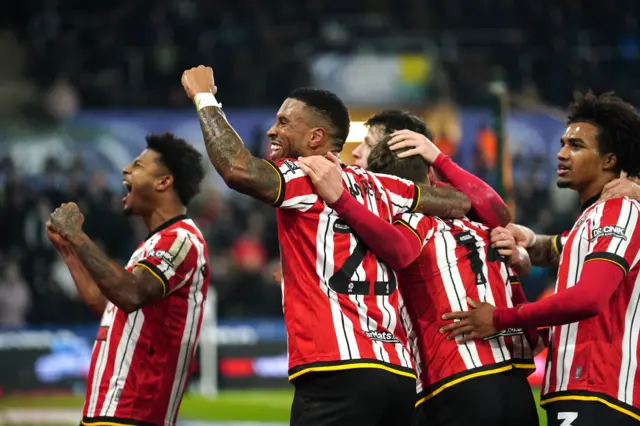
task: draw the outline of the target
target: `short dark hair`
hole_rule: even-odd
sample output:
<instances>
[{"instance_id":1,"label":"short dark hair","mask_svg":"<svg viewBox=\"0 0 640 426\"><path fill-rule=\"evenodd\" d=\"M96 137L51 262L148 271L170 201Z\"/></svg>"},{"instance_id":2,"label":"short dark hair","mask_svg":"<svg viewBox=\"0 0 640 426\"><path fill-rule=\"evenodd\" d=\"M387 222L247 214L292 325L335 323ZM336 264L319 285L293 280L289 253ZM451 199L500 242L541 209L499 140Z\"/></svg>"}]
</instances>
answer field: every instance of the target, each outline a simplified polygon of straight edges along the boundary
<instances>
[{"instance_id":1,"label":"short dark hair","mask_svg":"<svg viewBox=\"0 0 640 426\"><path fill-rule=\"evenodd\" d=\"M307 87L303 87L294 90L288 97L303 102L331 124L330 133L334 141L335 148L339 151L341 151L348 136L350 128L350 120L348 108L344 103L337 95L330 91L322 89Z\"/></svg>"},{"instance_id":2,"label":"short dark hair","mask_svg":"<svg viewBox=\"0 0 640 426\"><path fill-rule=\"evenodd\" d=\"M414 114L407 111L399 110L385 110L375 114L368 119L365 124L367 127L376 126L382 126L385 133L389 134L395 131L407 129L423 135L433 141L433 136L431 131L423 120Z\"/></svg>"},{"instance_id":3,"label":"short dark hair","mask_svg":"<svg viewBox=\"0 0 640 426\"><path fill-rule=\"evenodd\" d=\"M640 116L634 106L624 101L610 92L598 95L590 91L585 94L576 93L568 111L567 124L582 122L588 122L598 128L597 142L600 153L613 153L617 156L616 172L625 171L630 176L636 177L640 175Z\"/></svg>"},{"instance_id":4,"label":"short dark hair","mask_svg":"<svg viewBox=\"0 0 640 426\"><path fill-rule=\"evenodd\" d=\"M429 170L429 165L421 156L415 155L405 158L398 158L397 154L405 151L411 148L405 148L394 151L391 150L388 143L391 137L388 134L372 148L367 159L368 165L368 170L375 173L380 173L392 175L413 181L414 182L422 183L426 181Z\"/></svg>"},{"instance_id":5,"label":"short dark hair","mask_svg":"<svg viewBox=\"0 0 640 426\"><path fill-rule=\"evenodd\" d=\"M186 141L177 137L171 133L167 133L161 134L151 134L146 137L147 148L156 152L159 154L159 160L170 172L173 177L173 187L181 202L186 207L193 197L198 194L202 180L204 179L205 171L202 162L202 154Z\"/></svg>"}]
</instances>

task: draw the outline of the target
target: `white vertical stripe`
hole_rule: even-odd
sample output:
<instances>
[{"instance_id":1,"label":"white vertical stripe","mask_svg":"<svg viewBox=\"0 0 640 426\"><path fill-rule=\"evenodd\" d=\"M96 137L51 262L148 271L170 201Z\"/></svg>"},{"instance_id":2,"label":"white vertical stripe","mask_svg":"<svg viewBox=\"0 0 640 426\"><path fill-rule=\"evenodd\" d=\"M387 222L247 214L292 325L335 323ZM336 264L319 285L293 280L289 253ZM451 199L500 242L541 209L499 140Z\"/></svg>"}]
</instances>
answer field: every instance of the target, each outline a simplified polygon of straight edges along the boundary
<instances>
[{"instance_id":1,"label":"white vertical stripe","mask_svg":"<svg viewBox=\"0 0 640 426\"><path fill-rule=\"evenodd\" d=\"M379 295L375 296L378 309L381 311L382 317L382 328L386 329L393 334L395 330L395 313L393 308L388 303L388 296ZM384 266L379 263L381 262L376 262L377 275L376 280L379 281L384 281L388 278L385 273ZM382 351L383 360L386 362L390 362L389 355L383 346Z\"/></svg>"},{"instance_id":2,"label":"white vertical stripe","mask_svg":"<svg viewBox=\"0 0 640 426\"><path fill-rule=\"evenodd\" d=\"M484 240L478 236L477 232L471 228L465 226L462 221L456 220L455 223L462 229L469 231L476 241L476 248L482 264L482 272L486 280L486 284L481 286L477 286L480 300L495 306L496 304L493 294L490 281L490 277L488 269L486 253L486 244ZM497 339L492 339L489 341L494 361L497 363L503 362L511 358L503 336L501 336Z\"/></svg>"},{"instance_id":3,"label":"white vertical stripe","mask_svg":"<svg viewBox=\"0 0 640 426\"><path fill-rule=\"evenodd\" d=\"M119 394L127 381L132 361L138 342L144 319L144 314L142 309L128 315L123 330L122 336L118 345L115 358L113 374L109 383L109 387L99 416L114 416L119 402Z\"/></svg>"},{"instance_id":4,"label":"white vertical stripe","mask_svg":"<svg viewBox=\"0 0 640 426\"><path fill-rule=\"evenodd\" d=\"M624 329L621 352L622 352L622 361L619 379L618 400L625 402L626 404L633 405L634 386L636 378L638 361L638 342L640 334L640 276L639 274L633 284L633 288L630 300L625 314ZM634 264L637 263L640 256L640 252L636 257Z\"/></svg>"},{"instance_id":5,"label":"white vertical stripe","mask_svg":"<svg viewBox=\"0 0 640 426\"><path fill-rule=\"evenodd\" d=\"M560 326L560 338L556 353L557 358L556 383L555 392L566 390L571 376L579 326L579 322L575 322ZM584 262L585 257L589 250L590 221L586 220L575 232L575 236L572 241L571 247L566 247L562 250L570 249L570 254L567 278L566 283L566 289L573 287L579 279ZM594 228L599 226L599 219L602 215L596 215L592 225ZM601 209L601 205L596 207Z\"/></svg>"},{"instance_id":6,"label":"white vertical stripe","mask_svg":"<svg viewBox=\"0 0 640 426\"><path fill-rule=\"evenodd\" d=\"M607 250L607 252L616 254L621 257L625 257L626 252L630 242L631 242L638 218L638 210L629 200L624 199L622 203L621 211L616 225L625 230L625 238L612 238ZM629 265L630 268L633 265Z\"/></svg>"},{"instance_id":7,"label":"white vertical stripe","mask_svg":"<svg viewBox=\"0 0 640 426\"><path fill-rule=\"evenodd\" d=\"M377 324L368 314L368 308L365 302L365 299L363 295L350 295L349 297L352 302L356 306L358 314L361 330L366 331L373 330L373 331L377 330ZM372 339L372 349L377 359L383 361L384 359L383 353L384 349L382 343ZM362 264L359 264L354 275L356 276L351 278L358 281L366 281L366 275ZM357 243L355 235L351 233L350 238L350 252L353 252Z\"/></svg>"},{"instance_id":8,"label":"white vertical stripe","mask_svg":"<svg viewBox=\"0 0 640 426\"><path fill-rule=\"evenodd\" d=\"M359 358L359 352L351 320L343 314L339 303L337 294L327 286L334 270L334 240L333 225L337 218L332 209L325 205L323 210L319 215L319 219L316 240L316 248L317 252L316 261L316 270L319 277L319 285L321 290L328 296L331 309L334 329L339 349L341 360L355 359Z\"/></svg>"},{"instance_id":9,"label":"white vertical stripe","mask_svg":"<svg viewBox=\"0 0 640 426\"><path fill-rule=\"evenodd\" d=\"M551 345L551 349L556 353L548 352L547 359L545 365L545 369L544 388L542 394L545 395L549 393L550 389L551 374L552 370L553 360L557 353L554 342L555 335L555 331L556 327L555 326L550 329L549 334L549 344Z\"/></svg>"},{"instance_id":10,"label":"white vertical stripe","mask_svg":"<svg viewBox=\"0 0 640 426\"><path fill-rule=\"evenodd\" d=\"M204 276L201 271L207 262L205 255L205 247L196 237L190 236L193 247L197 250L197 262L196 267L189 272L179 287L185 286L186 282L190 282L189 287L189 295L187 301L188 305L185 320L185 325L180 345L180 349L178 358L167 411L165 418L165 424L174 424L180 402L189 370L189 366L194 348L197 342L199 334L199 325L202 315L204 296Z\"/></svg>"},{"instance_id":11,"label":"white vertical stripe","mask_svg":"<svg viewBox=\"0 0 640 426\"><path fill-rule=\"evenodd\" d=\"M111 340L111 336L113 329L113 324L117 309L111 302L108 302L105 308L100 324L100 326L109 327L105 341L97 342L95 343L93 351L94 351L98 348L99 353L96 357L96 364L94 368L90 394L88 398L89 404L87 412L87 417L94 417L100 395L100 384L109 359L109 344Z\"/></svg>"},{"instance_id":12,"label":"white vertical stripe","mask_svg":"<svg viewBox=\"0 0 640 426\"><path fill-rule=\"evenodd\" d=\"M436 235L434 239L436 250L436 257L438 268L439 268L451 310L454 311L468 311L468 306L466 300L467 295L459 271L455 254L457 243L450 232L443 232ZM482 366L475 343L472 341L464 344L458 344L458 351L467 369L476 368Z\"/></svg>"}]
</instances>

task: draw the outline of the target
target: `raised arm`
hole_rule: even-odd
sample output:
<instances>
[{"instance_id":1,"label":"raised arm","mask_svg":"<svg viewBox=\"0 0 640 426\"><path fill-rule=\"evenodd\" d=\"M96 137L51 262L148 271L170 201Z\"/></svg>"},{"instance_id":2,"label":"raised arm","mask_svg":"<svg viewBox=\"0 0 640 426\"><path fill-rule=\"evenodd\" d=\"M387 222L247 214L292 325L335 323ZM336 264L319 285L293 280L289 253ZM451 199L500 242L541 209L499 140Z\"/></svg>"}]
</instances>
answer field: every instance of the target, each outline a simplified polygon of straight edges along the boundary
<instances>
[{"instance_id":1,"label":"raised arm","mask_svg":"<svg viewBox=\"0 0 640 426\"><path fill-rule=\"evenodd\" d=\"M418 185L420 192L420 196L418 204L415 211L429 216L437 216L443 218L457 218L465 216L471 208L471 204L469 198L460 192L450 187L434 187L423 184Z\"/></svg>"},{"instance_id":2,"label":"raised arm","mask_svg":"<svg viewBox=\"0 0 640 426\"><path fill-rule=\"evenodd\" d=\"M511 214L505 202L491 187L476 176L460 167L449 157L443 154L425 135L408 130L401 130L393 133L389 143L390 149L394 151L408 149L408 150L397 154L399 158L403 158L414 155L419 155L439 172L442 178L467 197L471 205L471 213L475 215L477 220L490 227L506 226L511 220Z\"/></svg>"},{"instance_id":3,"label":"raised arm","mask_svg":"<svg viewBox=\"0 0 640 426\"><path fill-rule=\"evenodd\" d=\"M47 222L46 229L48 237L56 249L61 255L63 260L67 266L73 279L79 294L87 305L98 315L102 315L106 306L107 301L97 284L78 258L70 244L54 231L53 227L50 222Z\"/></svg>"},{"instance_id":4,"label":"raised arm","mask_svg":"<svg viewBox=\"0 0 640 426\"><path fill-rule=\"evenodd\" d=\"M210 67L199 66L185 71L182 77L182 84L188 96L196 105L198 115L208 156L211 162L225 182L232 189L267 203L276 204L281 188L281 178L279 174L270 163L263 159L252 156L239 136L227 120L221 106L215 99L216 88L214 83L213 72Z\"/></svg>"},{"instance_id":5,"label":"raised arm","mask_svg":"<svg viewBox=\"0 0 640 426\"><path fill-rule=\"evenodd\" d=\"M163 297L166 291L162 281L148 269L141 267L136 267L131 273L109 258L82 230L83 217L75 203L65 203L51 215L50 221L53 230L69 242L79 261L90 275L102 294L116 306L127 313L132 312Z\"/></svg>"}]
</instances>

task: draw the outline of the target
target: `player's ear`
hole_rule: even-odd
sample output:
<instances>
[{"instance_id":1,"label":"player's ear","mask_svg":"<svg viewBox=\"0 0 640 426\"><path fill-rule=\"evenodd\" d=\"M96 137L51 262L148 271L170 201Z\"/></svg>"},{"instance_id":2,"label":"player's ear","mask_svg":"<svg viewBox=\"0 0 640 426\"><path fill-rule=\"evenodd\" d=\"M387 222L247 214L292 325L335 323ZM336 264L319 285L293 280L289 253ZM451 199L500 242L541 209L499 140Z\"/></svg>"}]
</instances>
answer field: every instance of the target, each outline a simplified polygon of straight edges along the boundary
<instances>
[{"instance_id":1,"label":"player's ear","mask_svg":"<svg viewBox=\"0 0 640 426\"><path fill-rule=\"evenodd\" d=\"M616 168L617 164L617 157L615 154L611 153L607 153L604 157L603 170L608 171L614 170Z\"/></svg>"},{"instance_id":2,"label":"player's ear","mask_svg":"<svg viewBox=\"0 0 640 426\"><path fill-rule=\"evenodd\" d=\"M156 181L156 190L159 191L164 191L171 187L173 184L173 176L171 175L165 175L158 177Z\"/></svg>"},{"instance_id":3,"label":"player's ear","mask_svg":"<svg viewBox=\"0 0 640 426\"><path fill-rule=\"evenodd\" d=\"M325 141L326 135L326 129L319 127L310 129L309 140L308 144L310 149L313 150L317 149L321 147Z\"/></svg>"}]
</instances>

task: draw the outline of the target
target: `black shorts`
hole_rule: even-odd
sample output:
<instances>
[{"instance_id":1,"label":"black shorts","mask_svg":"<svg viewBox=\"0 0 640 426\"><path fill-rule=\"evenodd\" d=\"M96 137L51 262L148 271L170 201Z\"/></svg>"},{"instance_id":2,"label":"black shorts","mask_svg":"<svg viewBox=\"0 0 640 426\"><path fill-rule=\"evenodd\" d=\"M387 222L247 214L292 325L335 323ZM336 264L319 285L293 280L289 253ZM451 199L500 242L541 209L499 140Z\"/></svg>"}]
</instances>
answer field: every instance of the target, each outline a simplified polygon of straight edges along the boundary
<instances>
[{"instance_id":1,"label":"black shorts","mask_svg":"<svg viewBox=\"0 0 640 426\"><path fill-rule=\"evenodd\" d=\"M348 426L365 425L369 426L410 425L416 397L416 382L414 378L402 376L380 369L366 368L324 372L311 372L301 375L293 381L295 391L291 411L290 426Z\"/></svg>"},{"instance_id":2,"label":"black shorts","mask_svg":"<svg viewBox=\"0 0 640 426\"><path fill-rule=\"evenodd\" d=\"M505 372L488 375L470 379L451 386L432 398L419 405L416 409L413 424L415 426L467 426L471 425L504 426L539 426L537 407L524 371L513 369Z\"/></svg>"},{"instance_id":3,"label":"black shorts","mask_svg":"<svg viewBox=\"0 0 640 426\"><path fill-rule=\"evenodd\" d=\"M628 415L609 407L603 403L592 401L565 400L548 403L543 406L547 411L548 426L637 426L640 422Z\"/></svg>"}]
</instances>

